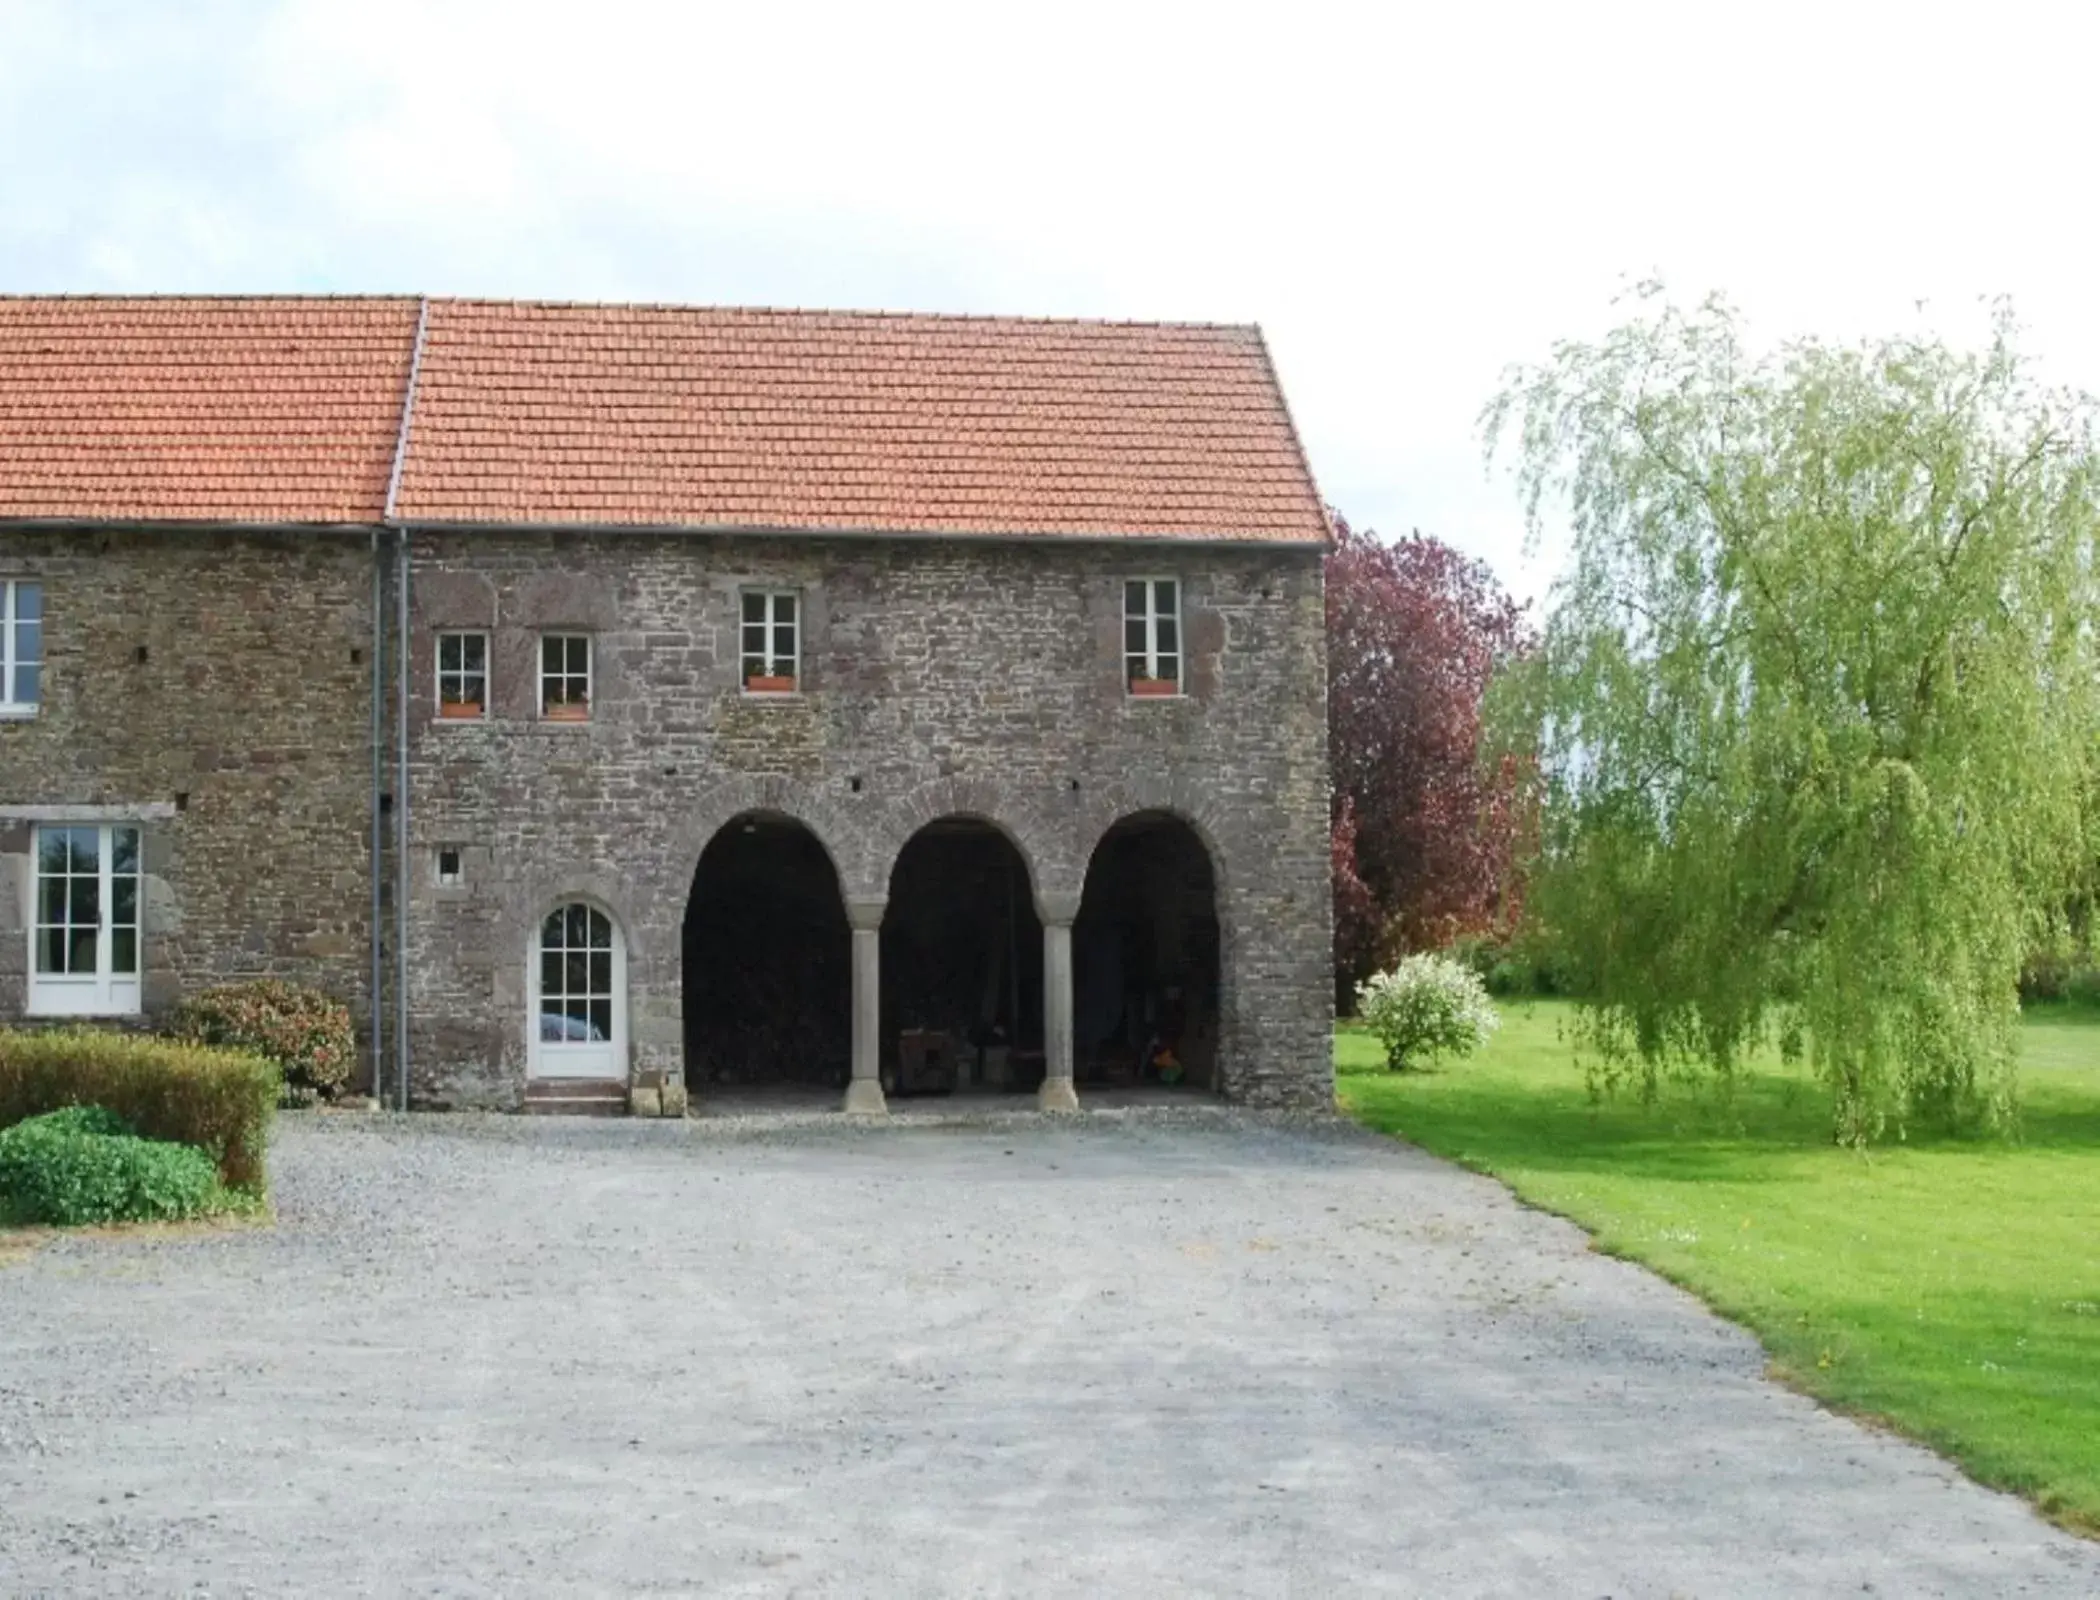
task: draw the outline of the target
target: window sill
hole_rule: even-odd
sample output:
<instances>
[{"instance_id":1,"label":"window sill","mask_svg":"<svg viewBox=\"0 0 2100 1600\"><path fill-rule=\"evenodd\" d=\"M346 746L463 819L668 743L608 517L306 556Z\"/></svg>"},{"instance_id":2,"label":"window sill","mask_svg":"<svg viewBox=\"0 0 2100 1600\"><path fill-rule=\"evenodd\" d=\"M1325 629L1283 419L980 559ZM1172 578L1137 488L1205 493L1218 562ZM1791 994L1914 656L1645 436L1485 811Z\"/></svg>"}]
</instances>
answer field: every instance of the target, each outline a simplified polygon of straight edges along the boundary
<instances>
[{"instance_id":1,"label":"window sill","mask_svg":"<svg viewBox=\"0 0 2100 1600\"><path fill-rule=\"evenodd\" d=\"M747 701L767 702L794 701L804 698L804 693L801 689L783 690L753 690L748 688L740 690L740 698Z\"/></svg>"},{"instance_id":2,"label":"window sill","mask_svg":"<svg viewBox=\"0 0 2100 1600\"><path fill-rule=\"evenodd\" d=\"M430 719L431 725L437 727L450 727L467 728L487 726L492 720L487 714L473 717L463 717L438 715Z\"/></svg>"},{"instance_id":3,"label":"window sill","mask_svg":"<svg viewBox=\"0 0 2100 1600\"><path fill-rule=\"evenodd\" d=\"M0 703L0 720L34 720L38 715L41 707L37 704Z\"/></svg>"}]
</instances>

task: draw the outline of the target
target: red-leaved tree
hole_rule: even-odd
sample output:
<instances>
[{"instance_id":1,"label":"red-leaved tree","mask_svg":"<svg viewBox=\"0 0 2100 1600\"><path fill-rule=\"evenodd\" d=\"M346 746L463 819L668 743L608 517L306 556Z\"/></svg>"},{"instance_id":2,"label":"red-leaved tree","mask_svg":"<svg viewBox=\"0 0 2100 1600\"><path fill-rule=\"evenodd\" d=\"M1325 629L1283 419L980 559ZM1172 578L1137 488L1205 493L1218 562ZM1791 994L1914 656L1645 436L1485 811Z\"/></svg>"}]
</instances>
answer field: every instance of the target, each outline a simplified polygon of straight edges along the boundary
<instances>
[{"instance_id":1,"label":"red-leaved tree","mask_svg":"<svg viewBox=\"0 0 2100 1600\"><path fill-rule=\"evenodd\" d=\"M1481 758L1481 701L1494 672L1529 641L1523 612L1485 565L1419 533L1391 544L1334 514L1335 544L1327 562L1326 585L1337 995L1346 1004L1360 979L1401 950L1438 947L1463 934L1507 931L1520 909L1516 872L1528 819L1524 775L1512 760L1486 767Z\"/></svg>"}]
</instances>

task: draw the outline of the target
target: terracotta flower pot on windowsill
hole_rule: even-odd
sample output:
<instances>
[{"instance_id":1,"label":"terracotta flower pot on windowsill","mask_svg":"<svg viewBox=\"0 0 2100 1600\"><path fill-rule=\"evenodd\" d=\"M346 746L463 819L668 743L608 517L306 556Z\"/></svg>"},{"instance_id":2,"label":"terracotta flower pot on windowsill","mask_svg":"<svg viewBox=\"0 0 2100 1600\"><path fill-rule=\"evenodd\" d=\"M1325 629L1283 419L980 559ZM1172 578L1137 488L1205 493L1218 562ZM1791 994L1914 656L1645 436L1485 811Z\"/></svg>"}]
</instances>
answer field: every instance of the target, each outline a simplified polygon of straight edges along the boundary
<instances>
[{"instance_id":1,"label":"terracotta flower pot on windowsill","mask_svg":"<svg viewBox=\"0 0 2100 1600\"><path fill-rule=\"evenodd\" d=\"M546 706L543 712L544 720L563 722L583 722L588 720L589 713L587 704L567 703L558 703Z\"/></svg>"},{"instance_id":2,"label":"terracotta flower pot on windowsill","mask_svg":"<svg viewBox=\"0 0 2100 1600\"><path fill-rule=\"evenodd\" d=\"M484 713L481 703L449 700L439 702L439 717L443 720L479 720Z\"/></svg>"},{"instance_id":3,"label":"terracotta flower pot on windowsill","mask_svg":"<svg viewBox=\"0 0 2100 1600\"><path fill-rule=\"evenodd\" d=\"M1133 697L1176 697L1180 691L1178 681L1171 679L1138 677L1130 680L1129 691Z\"/></svg>"},{"instance_id":4,"label":"terracotta flower pot on windowsill","mask_svg":"<svg viewBox=\"0 0 2100 1600\"><path fill-rule=\"evenodd\" d=\"M771 694L793 693L796 688L797 681L793 676L773 675L754 675L745 679L745 690L750 693Z\"/></svg>"}]
</instances>

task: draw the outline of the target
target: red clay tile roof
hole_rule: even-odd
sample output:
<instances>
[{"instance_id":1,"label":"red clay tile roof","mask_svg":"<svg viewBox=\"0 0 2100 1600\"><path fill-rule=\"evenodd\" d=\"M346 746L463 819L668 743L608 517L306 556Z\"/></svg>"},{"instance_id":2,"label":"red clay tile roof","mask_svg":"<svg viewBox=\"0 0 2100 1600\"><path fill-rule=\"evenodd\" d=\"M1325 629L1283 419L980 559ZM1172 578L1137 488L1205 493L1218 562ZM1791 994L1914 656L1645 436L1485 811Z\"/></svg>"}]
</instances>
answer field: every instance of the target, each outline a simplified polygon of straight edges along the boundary
<instances>
[{"instance_id":1,"label":"red clay tile roof","mask_svg":"<svg viewBox=\"0 0 2100 1600\"><path fill-rule=\"evenodd\" d=\"M418 309L415 299L0 298L0 518L131 519L322 523L372 521L383 503L401 412Z\"/></svg>"},{"instance_id":2,"label":"red clay tile roof","mask_svg":"<svg viewBox=\"0 0 2100 1600\"><path fill-rule=\"evenodd\" d=\"M1325 542L1327 526L1259 332L1255 328L690 308L432 300L395 515L414 524L729 528ZM413 300L0 300L0 516L374 522L382 516L417 314Z\"/></svg>"}]
</instances>

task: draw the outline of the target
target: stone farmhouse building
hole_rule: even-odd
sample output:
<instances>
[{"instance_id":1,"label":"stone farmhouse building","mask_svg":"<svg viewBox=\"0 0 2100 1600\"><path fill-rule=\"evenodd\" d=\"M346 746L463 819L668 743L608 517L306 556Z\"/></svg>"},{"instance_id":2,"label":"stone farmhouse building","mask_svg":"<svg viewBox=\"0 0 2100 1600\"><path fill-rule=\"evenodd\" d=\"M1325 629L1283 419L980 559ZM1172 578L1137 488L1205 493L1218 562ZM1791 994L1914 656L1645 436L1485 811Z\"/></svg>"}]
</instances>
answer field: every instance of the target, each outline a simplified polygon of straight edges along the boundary
<instances>
[{"instance_id":1,"label":"stone farmhouse building","mask_svg":"<svg viewBox=\"0 0 2100 1600\"><path fill-rule=\"evenodd\" d=\"M912 1090L1007 1091L1066 1109L1096 1086L1165 1083L1267 1106L1329 1103L1331 997L1322 507L1259 330L1243 327L394 298L0 298L0 1019L152 1018L201 985L267 975L322 987L352 1006L375 1088L421 1106L686 1108L688 1096L819 1093L869 1113Z\"/></svg>"}]
</instances>

